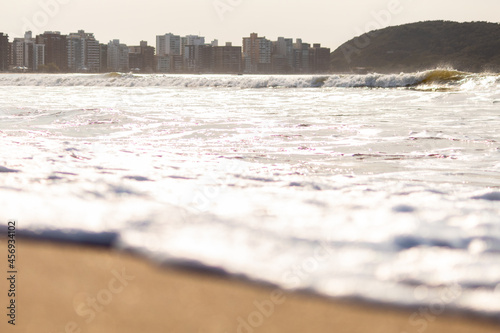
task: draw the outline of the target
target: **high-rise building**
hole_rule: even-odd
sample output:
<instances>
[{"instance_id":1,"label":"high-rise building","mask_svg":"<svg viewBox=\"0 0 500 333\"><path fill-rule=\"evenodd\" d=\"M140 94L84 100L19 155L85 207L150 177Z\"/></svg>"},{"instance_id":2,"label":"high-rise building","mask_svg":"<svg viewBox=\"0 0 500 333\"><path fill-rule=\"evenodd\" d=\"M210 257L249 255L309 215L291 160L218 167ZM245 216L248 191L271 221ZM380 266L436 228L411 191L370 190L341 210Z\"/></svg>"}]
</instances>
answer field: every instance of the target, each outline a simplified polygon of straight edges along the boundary
<instances>
[{"instance_id":1,"label":"high-rise building","mask_svg":"<svg viewBox=\"0 0 500 333\"><path fill-rule=\"evenodd\" d=\"M24 67L29 68L29 67L24 65L29 65L29 47L26 42L25 44L25 39L23 38L14 38L13 44L12 47L12 56L11 60L12 66L16 69L24 69ZM28 58L28 61L25 61L26 58Z\"/></svg>"},{"instance_id":2,"label":"high-rise building","mask_svg":"<svg viewBox=\"0 0 500 333\"><path fill-rule=\"evenodd\" d=\"M36 43L45 45L45 64L48 66L53 66L55 70L62 71L68 71L68 51L67 36L63 35L59 32L44 32L46 33L36 36Z\"/></svg>"},{"instance_id":3,"label":"high-rise building","mask_svg":"<svg viewBox=\"0 0 500 333\"><path fill-rule=\"evenodd\" d=\"M107 72L108 70L107 62L108 46L107 44L99 44L100 54L100 72Z\"/></svg>"},{"instance_id":4,"label":"high-rise building","mask_svg":"<svg viewBox=\"0 0 500 333\"><path fill-rule=\"evenodd\" d=\"M202 73L213 73L215 61L214 55L214 48L210 45L198 45L200 46L196 46L198 52L197 57L197 72Z\"/></svg>"},{"instance_id":5,"label":"high-rise building","mask_svg":"<svg viewBox=\"0 0 500 333\"><path fill-rule=\"evenodd\" d=\"M33 58L34 64L34 70L37 71L44 67L45 65L45 45L43 44L34 44L34 60Z\"/></svg>"},{"instance_id":6,"label":"high-rise building","mask_svg":"<svg viewBox=\"0 0 500 333\"><path fill-rule=\"evenodd\" d=\"M196 72L199 65L199 63L197 63L197 58L199 58L199 46L197 45L185 45L183 48L183 53L184 71L187 72Z\"/></svg>"},{"instance_id":7,"label":"high-rise building","mask_svg":"<svg viewBox=\"0 0 500 333\"><path fill-rule=\"evenodd\" d=\"M100 43L92 35L92 38L88 38L85 40L86 54L86 60L85 65L90 72L99 72L101 68L101 60L102 62Z\"/></svg>"},{"instance_id":8,"label":"high-rise building","mask_svg":"<svg viewBox=\"0 0 500 333\"><path fill-rule=\"evenodd\" d=\"M272 42L264 37L258 37L257 33L253 33L248 37L243 38L243 55L244 73L265 73L271 71L271 64Z\"/></svg>"},{"instance_id":9,"label":"high-rise building","mask_svg":"<svg viewBox=\"0 0 500 333\"><path fill-rule=\"evenodd\" d=\"M274 61L273 62L273 68L275 72L285 73L289 73L293 71L294 64L293 39L289 38L279 37L275 44L273 55L273 60L279 60L280 60L279 64L279 68L276 68Z\"/></svg>"},{"instance_id":10,"label":"high-rise building","mask_svg":"<svg viewBox=\"0 0 500 333\"><path fill-rule=\"evenodd\" d=\"M168 33L164 35L158 35L156 38L156 50L158 56L171 55L181 55L181 36L175 35Z\"/></svg>"},{"instance_id":11,"label":"high-rise building","mask_svg":"<svg viewBox=\"0 0 500 333\"><path fill-rule=\"evenodd\" d=\"M321 47L321 44L313 44L313 49L312 47L313 55L313 71L316 73L325 73L329 72L330 68L330 55L331 53L329 48L327 48Z\"/></svg>"},{"instance_id":12,"label":"high-rise building","mask_svg":"<svg viewBox=\"0 0 500 333\"><path fill-rule=\"evenodd\" d=\"M45 63L45 45L41 44L37 44L32 37L32 32L28 30L25 34L24 38L15 38L12 44L11 51L11 64L14 68L18 70L29 71L36 71L40 69Z\"/></svg>"},{"instance_id":13,"label":"high-rise building","mask_svg":"<svg viewBox=\"0 0 500 333\"><path fill-rule=\"evenodd\" d=\"M0 33L0 71L4 71L8 70L9 65L9 49L10 47L8 35L4 35L3 33Z\"/></svg>"},{"instance_id":14,"label":"high-rise building","mask_svg":"<svg viewBox=\"0 0 500 333\"><path fill-rule=\"evenodd\" d=\"M147 45L147 41L141 41L139 46L129 46L129 67L133 70L150 73L156 69L154 52L155 54L155 48Z\"/></svg>"},{"instance_id":15,"label":"high-rise building","mask_svg":"<svg viewBox=\"0 0 500 333\"><path fill-rule=\"evenodd\" d=\"M293 63L295 72L304 74L312 72L313 64L313 52L310 47L310 44L306 43L303 43L301 39L297 39L297 41L294 45L294 59Z\"/></svg>"},{"instance_id":16,"label":"high-rise building","mask_svg":"<svg viewBox=\"0 0 500 333\"><path fill-rule=\"evenodd\" d=\"M79 71L83 71L85 66L85 52L84 41L79 34L70 34L67 39L68 47L67 45L68 53L68 67L69 71L73 71L74 72Z\"/></svg>"},{"instance_id":17,"label":"high-rise building","mask_svg":"<svg viewBox=\"0 0 500 333\"><path fill-rule=\"evenodd\" d=\"M92 33L87 33L83 30L80 30L76 33L72 33L67 37L68 63L68 70L75 72L96 72L100 71L100 45Z\"/></svg>"},{"instance_id":18,"label":"high-rise building","mask_svg":"<svg viewBox=\"0 0 500 333\"><path fill-rule=\"evenodd\" d=\"M183 57L184 72L198 72L202 71L202 67L200 55L202 49L205 44L205 38L200 36L194 35L188 35L181 38L181 53Z\"/></svg>"},{"instance_id":19,"label":"high-rise building","mask_svg":"<svg viewBox=\"0 0 500 333\"><path fill-rule=\"evenodd\" d=\"M160 72L168 73L169 72L181 72L183 68L183 60L181 48L181 37L177 35L173 35L172 33L168 33L164 35L157 35L156 39L157 69Z\"/></svg>"},{"instance_id":20,"label":"high-rise building","mask_svg":"<svg viewBox=\"0 0 500 333\"><path fill-rule=\"evenodd\" d=\"M214 52L214 72L219 73L242 73L242 55L241 50L243 49L239 46L232 46L232 43L228 42L225 46L218 46L213 48Z\"/></svg>"},{"instance_id":21,"label":"high-rise building","mask_svg":"<svg viewBox=\"0 0 500 333\"><path fill-rule=\"evenodd\" d=\"M119 40L115 38L115 40L109 42L107 52L107 70L112 71L118 72L119 71L124 72L129 70L129 49L127 45L121 44Z\"/></svg>"},{"instance_id":22,"label":"high-rise building","mask_svg":"<svg viewBox=\"0 0 500 333\"><path fill-rule=\"evenodd\" d=\"M194 46L204 45L205 43L205 37L203 37L195 35L188 35L186 36L181 38L181 53L184 54L185 46L190 45L196 45Z\"/></svg>"}]
</instances>

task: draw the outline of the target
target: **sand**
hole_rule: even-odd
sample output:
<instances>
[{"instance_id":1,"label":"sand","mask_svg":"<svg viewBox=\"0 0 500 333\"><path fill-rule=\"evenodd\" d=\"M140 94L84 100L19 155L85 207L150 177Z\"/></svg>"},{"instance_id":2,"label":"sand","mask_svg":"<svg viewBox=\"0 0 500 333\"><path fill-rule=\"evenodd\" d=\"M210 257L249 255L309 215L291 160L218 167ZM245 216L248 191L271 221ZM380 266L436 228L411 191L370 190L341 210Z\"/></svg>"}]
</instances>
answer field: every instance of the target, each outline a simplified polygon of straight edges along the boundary
<instances>
[{"instance_id":1,"label":"sand","mask_svg":"<svg viewBox=\"0 0 500 333\"><path fill-rule=\"evenodd\" d=\"M0 284L1 319L0 332L26 332L49 333L78 332L148 332L244 333L263 332L318 332L423 333L500 332L500 325L486 321L447 315L434 315L425 308L427 315L402 310L334 301L319 297L296 293L286 293L275 289L215 275L204 275L184 270L162 267L134 255L109 249L20 239L17 245L18 273L16 279L16 326L8 325L9 281L3 277ZM5 239L0 239L0 253L2 274L7 277L7 247Z\"/></svg>"}]
</instances>

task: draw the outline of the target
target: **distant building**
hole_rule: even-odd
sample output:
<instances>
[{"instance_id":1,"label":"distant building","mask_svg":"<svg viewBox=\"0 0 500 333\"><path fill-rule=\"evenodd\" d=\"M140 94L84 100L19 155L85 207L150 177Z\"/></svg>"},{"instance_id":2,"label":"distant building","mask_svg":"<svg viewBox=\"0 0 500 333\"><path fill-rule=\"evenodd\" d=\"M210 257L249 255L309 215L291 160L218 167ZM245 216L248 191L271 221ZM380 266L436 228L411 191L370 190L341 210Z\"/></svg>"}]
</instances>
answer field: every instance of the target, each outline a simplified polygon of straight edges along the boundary
<instances>
[{"instance_id":1,"label":"distant building","mask_svg":"<svg viewBox=\"0 0 500 333\"><path fill-rule=\"evenodd\" d=\"M44 50L45 65L49 66L55 66L55 70L66 72L64 71L68 71L68 53L67 36L63 35L59 32L44 32L46 33L36 36L36 44L41 44L45 45Z\"/></svg>"},{"instance_id":2,"label":"distant building","mask_svg":"<svg viewBox=\"0 0 500 333\"><path fill-rule=\"evenodd\" d=\"M214 47L214 69L213 69L215 73L242 73L242 48L239 46L232 46L232 43L228 42L225 46L218 46Z\"/></svg>"},{"instance_id":3,"label":"distant building","mask_svg":"<svg viewBox=\"0 0 500 333\"><path fill-rule=\"evenodd\" d=\"M25 38L14 38L13 45L12 43L11 50L12 55L11 58L11 62L12 66L16 69L24 69L24 68L28 69L30 66L29 56L30 52L29 43L25 43Z\"/></svg>"},{"instance_id":4,"label":"distant building","mask_svg":"<svg viewBox=\"0 0 500 333\"><path fill-rule=\"evenodd\" d=\"M100 54L100 72L107 72L108 70L107 62L108 46L107 44L99 44Z\"/></svg>"},{"instance_id":5,"label":"distant building","mask_svg":"<svg viewBox=\"0 0 500 333\"><path fill-rule=\"evenodd\" d=\"M185 72L201 72L203 67L201 63L200 52L205 44L205 38L200 36L194 35L189 35L181 38L181 53L183 57L183 66Z\"/></svg>"},{"instance_id":6,"label":"distant building","mask_svg":"<svg viewBox=\"0 0 500 333\"><path fill-rule=\"evenodd\" d=\"M313 54L309 43L303 43L301 39L297 39L296 43L294 45L294 58L293 62L294 66L294 70L296 73L300 73L304 74L312 72L313 64Z\"/></svg>"},{"instance_id":7,"label":"distant building","mask_svg":"<svg viewBox=\"0 0 500 333\"><path fill-rule=\"evenodd\" d=\"M330 68L330 58L331 52L329 48L325 48L321 47L321 44L313 44L313 71L316 73L325 73L329 72Z\"/></svg>"},{"instance_id":8,"label":"distant building","mask_svg":"<svg viewBox=\"0 0 500 333\"><path fill-rule=\"evenodd\" d=\"M99 72L101 68L101 60L102 62L101 53L101 49L99 41L95 39L92 34L92 38L88 38L85 40L86 52L86 60L85 65L89 72Z\"/></svg>"},{"instance_id":9,"label":"distant building","mask_svg":"<svg viewBox=\"0 0 500 333\"><path fill-rule=\"evenodd\" d=\"M200 36L194 35L188 35L184 37L181 37L181 54L184 54L185 46L191 45L196 46L204 45L205 43L205 38Z\"/></svg>"},{"instance_id":10,"label":"distant building","mask_svg":"<svg viewBox=\"0 0 500 333\"><path fill-rule=\"evenodd\" d=\"M244 73L266 73L271 71L271 62L272 46L272 42L264 37L258 37L257 33L253 33L248 37L243 38L243 57Z\"/></svg>"},{"instance_id":11,"label":"distant building","mask_svg":"<svg viewBox=\"0 0 500 333\"><path fill-rule=\"evenodd\" d=\"M294 58L293 43L293 39L289 38L279 37L277 41L273 45L273 58L272 56L273 69L272 71L276 73L290 73L294 72Z\"/></svg>"},{"instance_id":12,"label":"distant building","mask_svg":"<svg viewBox=\"0 0 500 333\"><path fill-rule=\"evenodd\" d=\"M181 55L181 36L175 35L168 33L164 35L158 35L156 38L156 50L158 56L173 55Z\"/></svg>"},{"instance_id":13,"label":"distant building","mask_svg":"<svg viewBox=\"0 0 500 333\"><path fill-rule=\"evenodd\" d=\"M207 45L203 45L197 46L198 50L198 66L197 71L200 73L212 73L214 72L215 60L215 54L214 52L215 48L208 44Z\"/></svg>"},{"instance_id":14,"label":"distant building","mask_svg":"<svg viewBox=\"0 0 500 333\"><path fill-rule=\"evenodd\" d=\"M156 71L155 56L155 48L151 46L148 46L146 41L141 41L139 46L129 46L129 66L131 70L149 73Z\"/></svg>"},{"instance_id":15,"label":"distant building","mask_svg":"<svg viewBox=\"0 0 500 333\"><path fill-rule=\"evenodd\" d=\"M183 71L183 59L182 55L171 55L170 58L171 58L170 62L171 66L171 72L178 73L182 73Z\"/></svg>"},{"instance_id":16,"label":"distant building","mask_svg":"<svg viewBox=\"0 0 500 333\"><path fill-rule=\"evenodd\" d=\"M156 56L157 73L158 72L163 73L167 73L171 72L171 61L170 56L166 55L162 55L164 56Z\"/></svg>"},{"instance_id":17,"label":"distant building","mask_svg":"<svg viewBox=\"0 0 500 333\"><path fill-rule=\"evenodd\" d=\"M46 64L45 59L45 45L43 44L34 44L34 55L33 62L34 60L33 68L35 71L39 71Z\"/></svg>"},{"instance_id":18,"label":"distant building","mask_svg":"<svg viewBox=\"0 0 500 333\"><path fill-rule=\"evenodd\" d=\"M99 72L101 67L100 45L92 33L85 33L84 30L79 30L78 33L72 33L67 37L68 63L68 70L75 72Z\"/></svg>"},{"instance_id":19,"label":"distant building","mask_svg":"<svg viewBox=\"0 0 500 333\"><path fill-rule=\"evenodd\" d=\"M157 35L156 40L156 52L157 56L156 60L157 64L157 71L165 73L174 72L178 73L183 71L182 42L182 38L178 35L173 35L172 33L168 33L164 35Z\"/></svg>"},{"instance_id":20,"label":"distant building","mask_svg":"<svg viewBox=\"0 0 500 333\"><path fill-rule=\"evenodd\" d=\"M9 54L10 48L9 39L8 35L4 35L3 33L0 33L0 71L7 71L10 64L9 61Z\"/></svg>"},{"instance_id":21,"label":"distant building","mask_svg":"<svg viewBox=\"0 0 500 333\"><path fill-rule=\"evenodd\" d=\"M184 71L189 72L193 72L197 71L200 64L198 63L197 59L199 59L199 46L197 45L185 45L183 48L183 53Z\"/></svg>"},{"instance_id":22,"label":"distant building","mask_svg":"<svg viewBox=\"0 0 500 333\"><path fill-rule=\"evenodd\" d=\"M15 70L28 71L36 71L40 69L45 63L45 45L36 43L34 38L32 38L32 32L28 30L25 34L24 38L15 38L12 44L11 49L11 65Z\"/></svg>"},{"instance_id":23,"label":"distant building","mask_svg":"<svg viewBox=\"0 0 500 333\"><path fill-rule=\"evenodd\" d=\"M107 68L109 71L120 72L125 72L129 70L129 49L127 45L121 44L119 40L115 38L115 40L109 42L107 52Z\"/></svg>"}]
</instances>

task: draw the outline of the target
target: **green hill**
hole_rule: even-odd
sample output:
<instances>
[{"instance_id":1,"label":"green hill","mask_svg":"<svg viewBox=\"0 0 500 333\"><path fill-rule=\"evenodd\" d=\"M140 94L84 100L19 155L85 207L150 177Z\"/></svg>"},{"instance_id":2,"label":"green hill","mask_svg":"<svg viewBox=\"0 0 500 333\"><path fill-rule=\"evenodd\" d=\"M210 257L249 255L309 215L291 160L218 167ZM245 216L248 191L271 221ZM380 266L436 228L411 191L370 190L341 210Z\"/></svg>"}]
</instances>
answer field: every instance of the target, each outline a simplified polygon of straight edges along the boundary
<instances>
[{"instance_id":1,"label":"green hill","mask_svg":"<svg viewBox=\"0 0 500 333\"><path fill-rule=\"evenodd\" d=\"M343 44L331 54L331 67L334 72L373 72L388 73L411 72L439 67L451 67L458 70L473 72L500 72L500 24L483 22L460 23L447 21L429 21L390 27L370 32L357 37Z\"/></svg>"}]
</instances>

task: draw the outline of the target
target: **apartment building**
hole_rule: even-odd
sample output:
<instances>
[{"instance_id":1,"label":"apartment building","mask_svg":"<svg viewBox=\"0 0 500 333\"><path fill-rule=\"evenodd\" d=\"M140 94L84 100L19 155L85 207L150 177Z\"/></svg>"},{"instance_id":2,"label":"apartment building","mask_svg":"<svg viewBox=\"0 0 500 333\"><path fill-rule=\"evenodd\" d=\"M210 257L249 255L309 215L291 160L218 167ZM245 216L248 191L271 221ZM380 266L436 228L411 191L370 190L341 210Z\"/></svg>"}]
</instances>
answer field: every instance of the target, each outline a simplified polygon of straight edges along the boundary
<instances>
[{"instance_id":1,"label":"apartment building","mask_svg":"<svg viewBox=\"0 0 500 333\"><path fill-rule=\"evenodd\" d=\"M158 35L156 38L156 50L158 56L173 55L181 55L181 37L177 35L173 35L172 33L168 33L164 35Z\"/></svg>"},{"instance_id":2,"label":"apartment building","mask_svg":"<svg viewBox=\"0 0 500 333\"><path fill-rule=\"evenodd\" d=\"M244 72L249 74L254 73L265 73L271 71L272 57L272 42L264 37L258 37L258 33L253 33L248 37L243 38L243 58Z\"/></svg>"},{"instance_id":3,"label":"apartment building","mask_svg":"<svg viewBox=\"0 0 500 333\"><path fill-rule=\"evenodd\" d=\"M39 35L36 38L36 44L44 44L44 56L46 65L54 66L55 70L62 71L68 71L68 51L67 36L63 35L59 32L51 32L49 31Z\"/></svg>"},{"instance_id":4,"label":"apartment building","mask_svg":"<svg viewBox=\"0 0 500 333\"><path fill-rule=\"evenodd\" d=\"M129 70L129 48L127 45L120 43L119 38L109 42L107 48L107 70L117 72L124 72Z\"/></svg>"},{"instance_id":5,"label":"apartment building","mask_svg":"<svg viewBox=\"0 0 500 333\"><path fill-rule=\"evenodd\" d=\"M10 49L9 39L8 35L4 35L3 33L0 33L0 71L7 71L10 64L9 60L10 56L9 57Z\"/></svg>"},{"instance_id":6,"label":"apartment building","mask_svg":"<svg viewBox=\"0 0 500 333\"><path fill-rule=\"evenodd\" d=\"M67 38L68 48L67 46L68 54L68 67L70 71L77 72L99 72L101 59L100 52L100 45L92 33L87 33L83 30L79 30L78 32L69 34Z\"/></svg>"},{"instance_id":7,"label":"apartment building","mask_svg":"<svg viewBox=\"0 0 500 333\"><path fill-rule=\"evenodd\" d=\"M129 46L129 66L131 70L139 72L149 73L154 72L156 68L155 59L155 48L148 45L147 41L141 41L139 46Z\"/></svg>"},{"instance_id":8,"label":"apartment building","mask_svg":"<svg viewBox=\"0 0 500 333\"><path fill-rule=\"evenodd\" d=\"M242 48L239 46L234 46L229 42L224 46L219 46L213 47L214 51L214 67L213 71L216 73L233 73L237 74L242 72Z\"/></svg>"}]
</instances>

